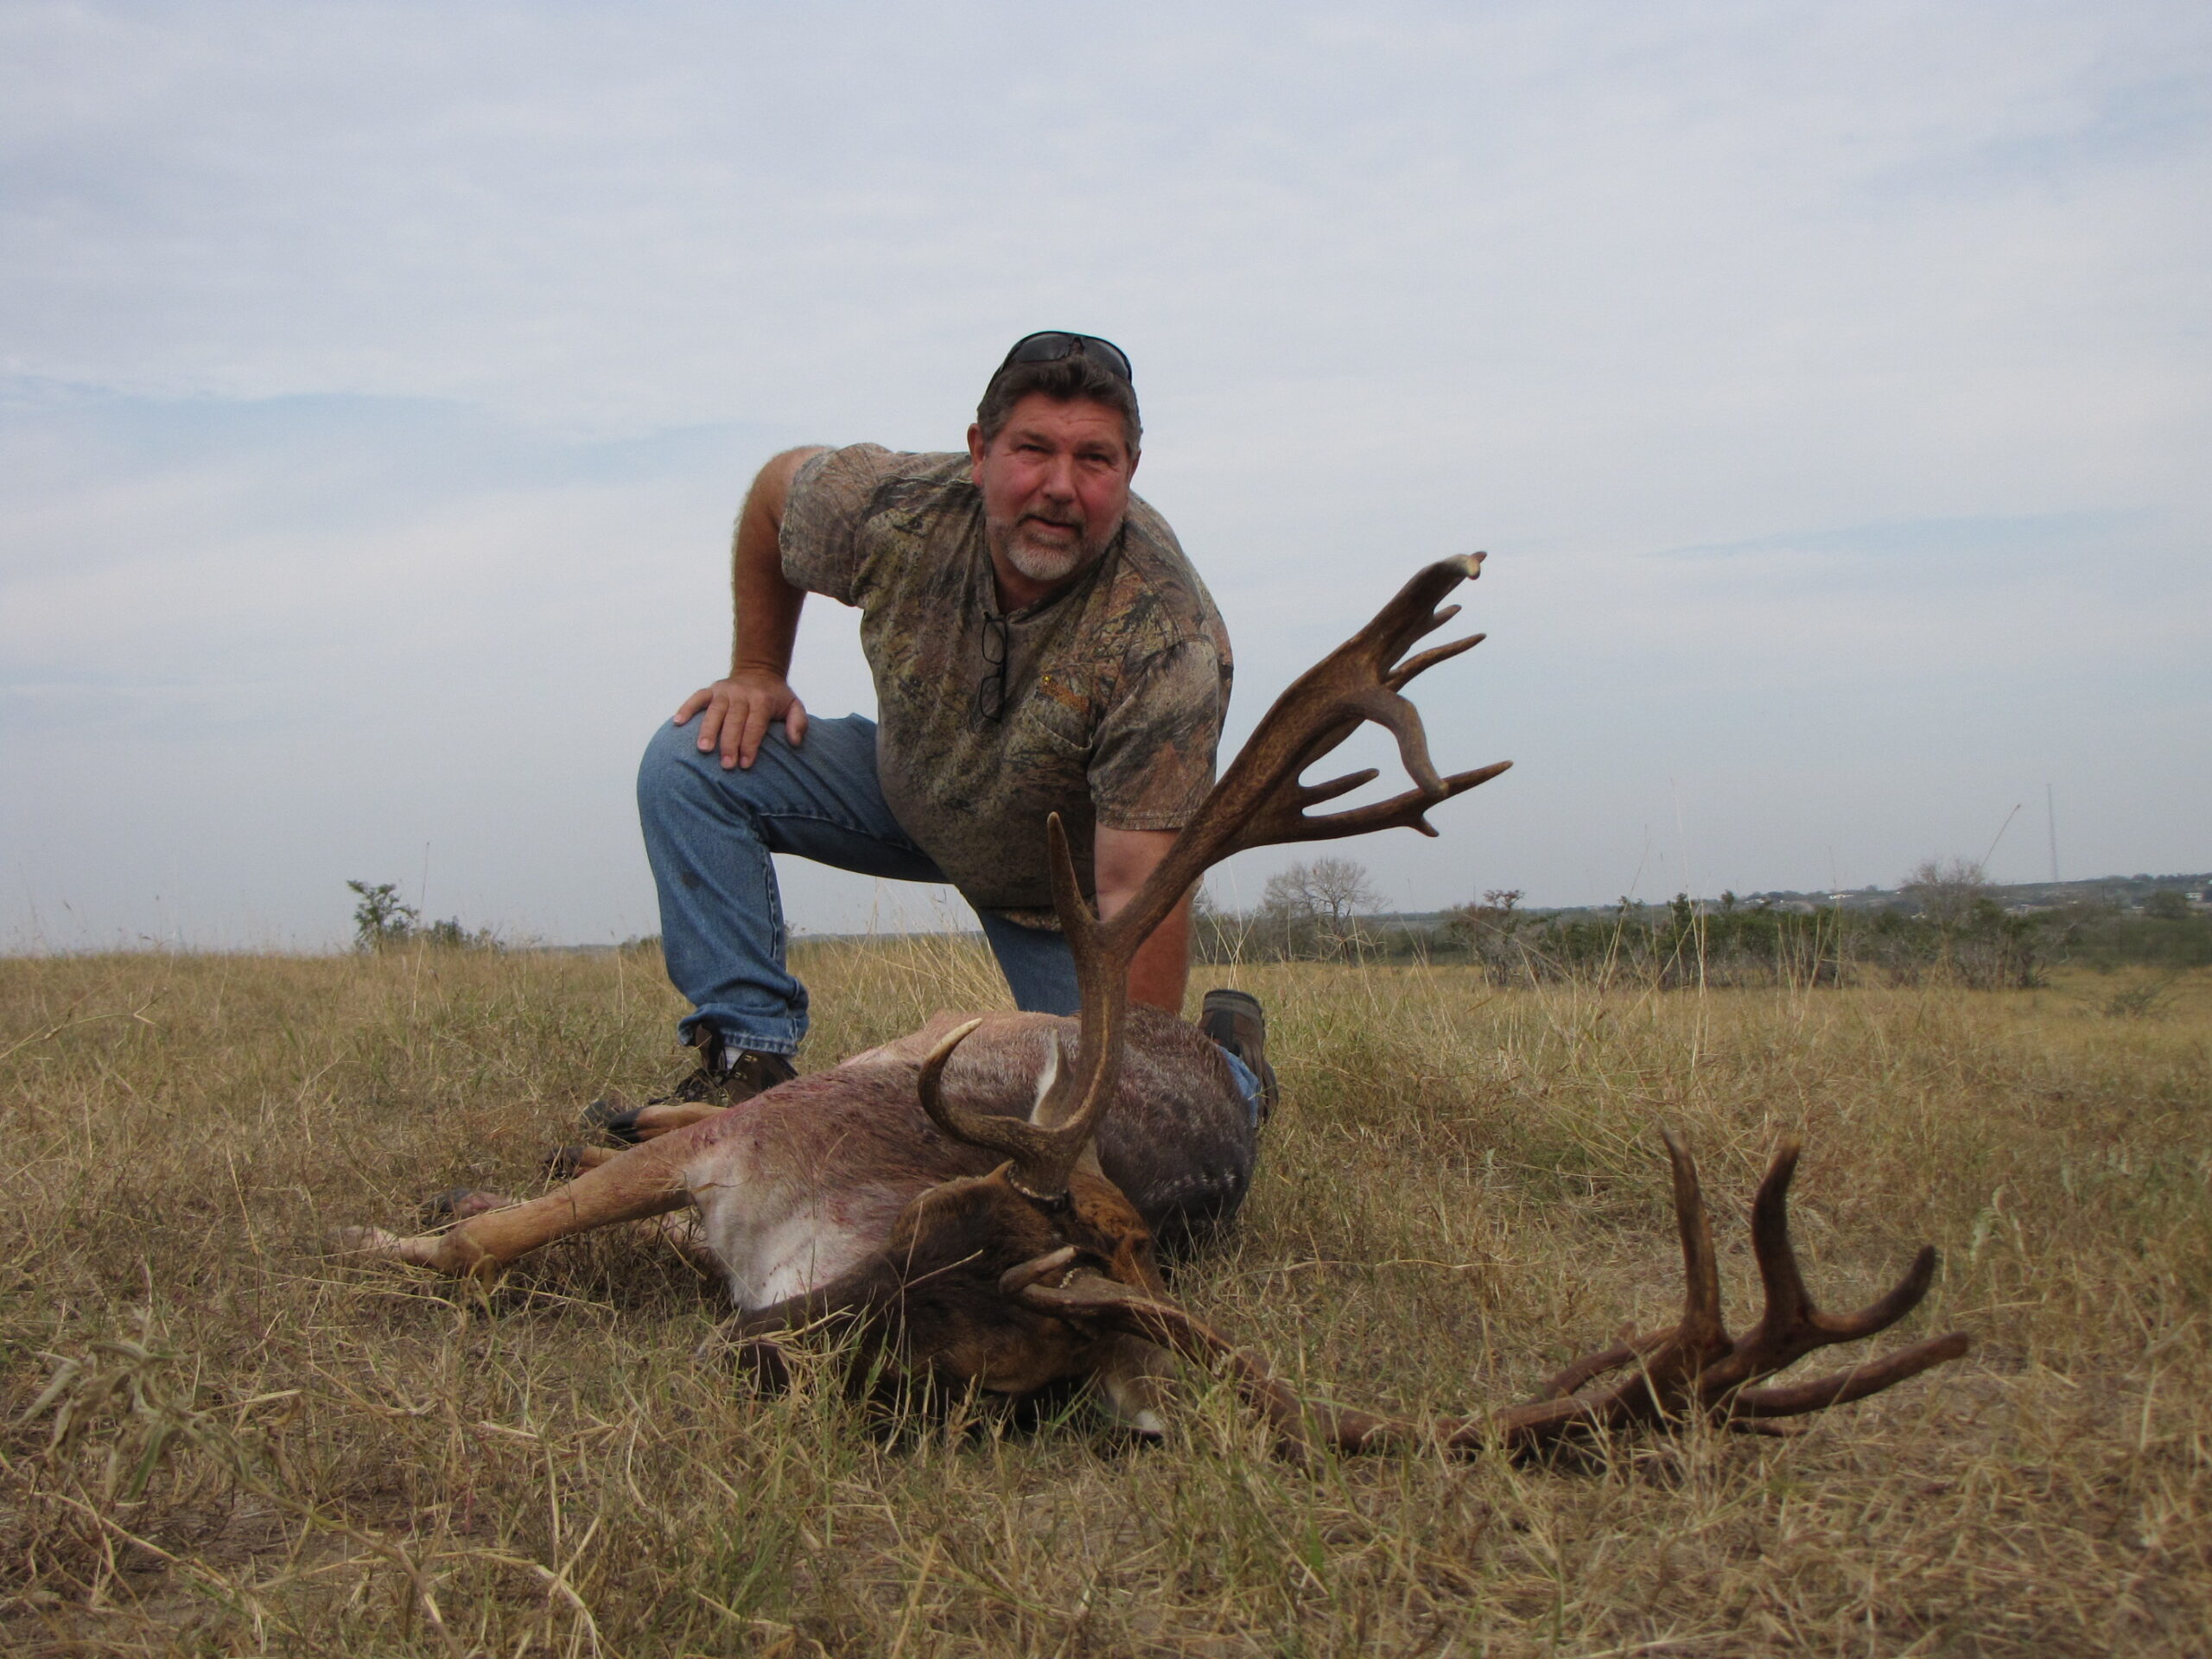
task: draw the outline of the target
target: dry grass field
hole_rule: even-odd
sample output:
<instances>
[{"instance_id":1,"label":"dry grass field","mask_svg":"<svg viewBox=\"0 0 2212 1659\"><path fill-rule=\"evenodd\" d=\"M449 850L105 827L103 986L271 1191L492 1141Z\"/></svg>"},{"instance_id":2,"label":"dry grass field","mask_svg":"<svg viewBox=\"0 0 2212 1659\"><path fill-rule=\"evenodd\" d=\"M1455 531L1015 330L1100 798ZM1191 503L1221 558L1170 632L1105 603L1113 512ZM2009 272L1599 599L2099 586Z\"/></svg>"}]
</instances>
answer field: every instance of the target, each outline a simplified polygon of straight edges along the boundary
<instances>
[{"instance_id":1,"label":"dry grass field","mask_svg":"<svg viewBox=\"0 0 2212 1659\"><path fill-rule=\"evenodd\" d=\"M826 1358L766 1397L701 1345L719 1317L715 1291L672 1256L612 1238L571 1241L486 1294L322 1257L316 1241L334 1224L406 1221L422 1197L463 1183L519 1190L593 1096L669 1081L673 1001L652 957L398 952L345 960L142 956L0 962L0 1096L14 1150L0 1219L0 1647L10 1652L377 1655L2201 1654L2212 1643L2212 984L2185 979L2155 995L2089 977L2038 992L1495 990L1459 970L1283 966L1241 973L1268 1002L1287 1096L1237 1236L1180 1274L1179 1294L1319 1393L1415 1411L1518 1398L1567 1356L1671 1317L1680 1277L1657 1126L1685 1130L1704 1164L1734 1313L1751 1308L1742 1206L1776 1138L1807 1135L1795 1215L1815 1292L1840 1306L1884 1286L1922 1240L1944 1251L1935 1291L1903 1338L1959 1325L1978 1335L1972 1356L1780 1442L1714 1434L1612 1446L1569 1468L1408 1458L1284 1465L1226 1393L1196 1376L1169 1445L1123 1445L1079 1402L1026 1423L980 1414L891 1422L841 1395ZM985 960L960 944L816 947L814 1066L914 1025L930 1007L998 1000Z\"/></svg>"}]
</instances>

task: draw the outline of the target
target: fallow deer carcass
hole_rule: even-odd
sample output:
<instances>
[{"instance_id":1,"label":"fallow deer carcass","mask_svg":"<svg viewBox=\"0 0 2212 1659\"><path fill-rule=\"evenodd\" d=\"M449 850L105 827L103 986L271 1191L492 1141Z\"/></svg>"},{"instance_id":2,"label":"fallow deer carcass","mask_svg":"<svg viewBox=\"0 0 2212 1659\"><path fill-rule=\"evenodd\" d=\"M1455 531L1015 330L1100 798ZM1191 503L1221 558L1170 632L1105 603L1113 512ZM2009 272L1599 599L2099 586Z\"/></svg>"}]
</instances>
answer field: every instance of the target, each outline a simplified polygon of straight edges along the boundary
<instances>
[{"instance_id":1,"label":"fallow deer carcass","mask_svg":"<svg viewBox=\"0 0 2212 1659\"><path fill-rule=\"evenodd\" d=\"M1933 1273L1932 1250L1883 1302L1843 1320L1814 1313L1789 1254L1783 1197L1796 1154L1786 1148L1760 1193L1754 1229L1769 1311L1742 1342L1721 1332L1712 1248L1692 1164L1669 1136L1691 1293L1679 1326L1575 1363L1535 1404L1428 1427L1301 1402L1255 1358L1174 1306L1160 1276L1154 1243L1226 1219L1243 1198L1255 1133L1217 1051L1190 1026L1127 1001L1127 970L1137 946L1211 864L1248 848L1412 827L1432 836L1428 809L1502 772L1510 762L1440 776L1405 684L1482 637L1405 654L1458 611L1440 602L1480 567L1477 554L1424 569L1359 632L1293 683L1271 709L1151 877L1115 918L1101 923L1082 896L1058 819L1048 823L1056 903L1082 985L1079 1016L938 1016L921 1032L613 1154L544 1197L478 1213L445 1231L404 1238L359 1229L346 1242L370 1253L459 1274L492 1277L519 1255L568 1234L696 1207L698 1238L728 1279L746 1338L830 1319L849 1324L880 1370L909 1380L1023 1395L1064 1379L1096 1376L1111 1409L1139 1428L1156 1429L1150 1382L1170 1351L1223 1370L1270 1421L1286 1448L1374 1449L1414 1441L1534 1448L1574 1429L1699 1416L1743 1426L1860 1397L1964 1351L1964 1336L1936 1338L1840 1376L1787 1389L1756 1386L1815 1347L1883 1330L1918 1304ZM1308 810L1372 781L1375 770L1306 785L1301 773L1370 720L1391 732L1414 788L1376 804L1316 815ZM1597 1389L1596 1378L1626 1366L1627 1380Z\"/></svg>"}]
</instances>

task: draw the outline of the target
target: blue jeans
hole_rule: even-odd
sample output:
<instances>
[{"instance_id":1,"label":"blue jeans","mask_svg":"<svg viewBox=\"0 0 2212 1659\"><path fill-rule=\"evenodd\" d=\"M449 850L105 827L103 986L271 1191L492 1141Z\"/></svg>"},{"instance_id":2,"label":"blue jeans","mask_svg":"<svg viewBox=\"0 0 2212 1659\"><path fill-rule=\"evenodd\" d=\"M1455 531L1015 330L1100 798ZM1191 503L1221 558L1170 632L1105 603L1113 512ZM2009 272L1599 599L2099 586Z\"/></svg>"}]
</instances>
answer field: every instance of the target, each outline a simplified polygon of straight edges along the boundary
<instances>
[{"instance_id":1,"label":"blue jeans","mask_svg":"<svg viewBox=\"0 0 2212 1659\"><path fill-rule=\"evenodd\" d=\"M946 880L931 858L905 833L884 801L876 774L876 723L856 714L840 719L810 719L802 746L791 746L779 722L771 727L751 768L724 770L716 753L697 750L696 723L661 726L646 750L637 784L641 824L659 896L664 952L672 982L696 1007L678 1028L686 1042L702 1024L743 1050L789 1056L796 1052L807 1029L807 993L785 967L786 938L771 853L791 854L860 874L939 884ZM1065 937L984 913L982 926L1020 1008L1071 1014L1079 1002L1076 975Z\"/></svg>"},{"instance_id":2,"label":"blue jeans","mask_svg":"<svg viewBox=\"0 0 2212 1659\"><path fill-rule=\"evenodd\" d=\"M785 930L771 854L785 852L864 875L940 884L946 879L933 861L899 825L883 798L876 772L876 722L857 714L839 719L810 719L803 745L791 746L780 723L772 725L750 769L723 769L718 753L696 748L697 723L661 725L646 750L637 780L640 820L659 898L663 950L671 982L695 1007L677 1028L687 1043L702 1025L734 1047L787 1057L796 1052L809 1025L807 990L787 969ZM1079 1005L1077 981L1065 936L982 912L982 930L1020 1008L1072 1015ZM1258 1082L1237 1058L1224 1053L1249 1104L1256 1114Z\"/></svg>"}]
</instances>

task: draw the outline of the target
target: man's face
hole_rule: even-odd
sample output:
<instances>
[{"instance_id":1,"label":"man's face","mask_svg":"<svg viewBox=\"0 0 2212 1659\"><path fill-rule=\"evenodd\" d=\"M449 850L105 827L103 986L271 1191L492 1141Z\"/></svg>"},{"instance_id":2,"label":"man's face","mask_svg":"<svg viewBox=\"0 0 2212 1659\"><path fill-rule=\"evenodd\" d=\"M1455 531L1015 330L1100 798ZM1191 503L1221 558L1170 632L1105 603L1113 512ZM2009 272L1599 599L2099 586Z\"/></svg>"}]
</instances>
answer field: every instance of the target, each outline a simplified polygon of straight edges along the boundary
<instances>
[{"instance_id":1,"label":"man's face","mask_svg":"<svg viewBox=\"0 0 2212 1659\"><path fill-rule=\"evenodd\" d=\"M1061 402L1038 392L1019 401L996 437L986 447L977 426L969 429L972 477L982 494L987 543L1006 603L1015 608L1038 601L1078 574L1102 555L1122 524L1137 457L1128 449L1121 415L1107 406L1087 399Z\"/></svg>"}]
</instances>

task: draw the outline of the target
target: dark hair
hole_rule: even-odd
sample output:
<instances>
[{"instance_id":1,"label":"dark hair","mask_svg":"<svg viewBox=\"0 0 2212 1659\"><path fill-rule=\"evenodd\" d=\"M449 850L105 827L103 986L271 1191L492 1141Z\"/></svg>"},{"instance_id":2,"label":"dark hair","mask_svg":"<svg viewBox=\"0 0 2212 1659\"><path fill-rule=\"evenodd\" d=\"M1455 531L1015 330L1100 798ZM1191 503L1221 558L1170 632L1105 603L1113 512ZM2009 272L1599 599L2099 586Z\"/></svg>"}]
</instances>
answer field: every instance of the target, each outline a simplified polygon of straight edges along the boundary
<instances>
[{"instance_id":1,"label":"dark hair","mask_svg":"<svg viewBox=\"0 0 2212 1659\"><path fill-rule=\"evenodd\" d=\"M1141 448L1141 424L1133 386L1097 361L1080 353L1050 361L1012 364L993 377L976 410L976 422L986 446L994 441L1004 427L1014 406L1027 396L1040 393L1057 402L1094 401L1114 410L1122 416L1126 446L1134 457Z\"/></svg>"}]
</instances>

